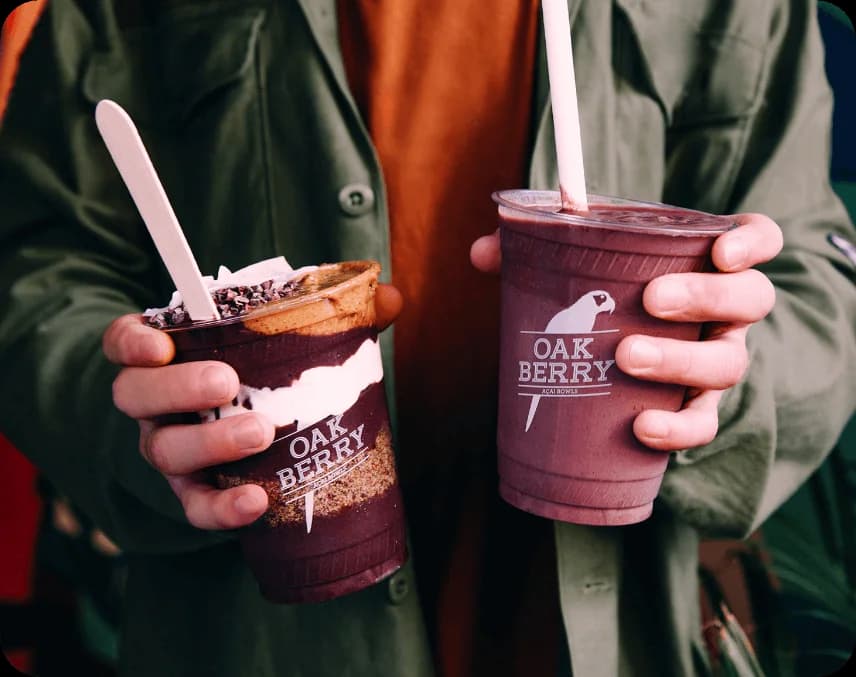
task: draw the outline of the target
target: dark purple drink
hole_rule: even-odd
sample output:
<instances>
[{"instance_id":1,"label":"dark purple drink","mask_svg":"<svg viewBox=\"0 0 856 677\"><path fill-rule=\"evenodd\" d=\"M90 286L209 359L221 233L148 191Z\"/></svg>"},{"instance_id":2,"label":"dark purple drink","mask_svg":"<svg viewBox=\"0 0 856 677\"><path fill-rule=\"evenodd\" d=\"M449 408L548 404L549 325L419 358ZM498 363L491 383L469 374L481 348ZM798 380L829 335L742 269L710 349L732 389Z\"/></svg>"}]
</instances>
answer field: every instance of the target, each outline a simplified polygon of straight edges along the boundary
<instances>
[{"instance_id":1,"label":"dark purple drink","mask_svg":"<svg viewBox=\"0 0 856 677\"><path fill-rule=\"evenodd\" d=\"M524 510L560 521L600 525L619 525L642 521L650 515L668 460L668 454L646 448L632 434L632 419L644 409L679 410L685 395L685 387L637 380L615 367L615 349L622 337L635 333L697 341L700 324L668 322L647 315L641 301L646 283L663 274L706 270L710 265L709 254L714 238L732 226L731 219L668 206L592 196L587 214L561 213L558 192L520 190L497 193L502 247L501 343L498 440L500 493L508 502Z\"/></svg>"},{"instance_id":2,"label":"dark purple drink","mask_svg":"<svg viewBox=\"0 0 856 677\"><path fill-rule=\"evenodd\" d=\"M268 451L217 468L217 477L221 488L250 483L261 485L269 496L269 509L256 523L238 532L244 553L265 597L275 602L317 602L344 595L372 585L401 566L406 558L404 518L391 442L374 311L374 293L380 266L364 261L321 266L293 281L281 299L257 306L235 318L169 329L176 346L176 361L221 360L233 366L241 382L239 395L230 405L201 414L207 420L254 410L262 412L277 425L275 439Z\"/></svg>"}]
</instances>

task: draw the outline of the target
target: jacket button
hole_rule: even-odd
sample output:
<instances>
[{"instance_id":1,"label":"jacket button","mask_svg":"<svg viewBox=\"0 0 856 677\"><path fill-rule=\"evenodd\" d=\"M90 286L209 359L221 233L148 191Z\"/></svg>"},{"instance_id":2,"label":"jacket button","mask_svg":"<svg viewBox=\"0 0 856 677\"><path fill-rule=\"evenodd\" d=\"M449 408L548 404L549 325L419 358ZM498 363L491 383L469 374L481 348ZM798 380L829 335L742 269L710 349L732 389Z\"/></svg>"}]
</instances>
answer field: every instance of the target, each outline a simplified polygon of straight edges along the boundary
<instances>
[{"instance_id":1,"label":"jacket button","mask_svg":"<svg viewBox=\"0 0 856 677\"><path fill-rule=\"evenodd\" d=\"M344 213L350 216L360 216L367 213L372 210L375 202L375 198L373 190L368 186L364 184L355 183L346 185L339 191L338 198L340 207Z\"/></svg>"},{"instance_id":2,"label":"jacket button","mask_svg":"<svg viewBox=\"0 0 856 677\"><path fill-rule=\"evenodd\" d=\"M397 572L389 579L388 586L388 592L390 600L394 604L398 604L402 603L409 593L410 585L406 576L403 572Z\"/></svg>"}]
</instances>

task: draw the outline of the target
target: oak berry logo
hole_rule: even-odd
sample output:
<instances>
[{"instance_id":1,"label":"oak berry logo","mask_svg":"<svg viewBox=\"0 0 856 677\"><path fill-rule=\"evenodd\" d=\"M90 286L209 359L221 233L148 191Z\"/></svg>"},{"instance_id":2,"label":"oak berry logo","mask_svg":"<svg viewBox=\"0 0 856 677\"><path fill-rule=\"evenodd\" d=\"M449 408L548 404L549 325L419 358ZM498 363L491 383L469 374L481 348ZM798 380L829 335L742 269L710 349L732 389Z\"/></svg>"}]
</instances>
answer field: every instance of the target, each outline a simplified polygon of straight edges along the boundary
<instances>
[{"instance_id":1,"label":"oak berry logo","mask_svg":"<svg viewBox=\"0 0 856 677\"><path fill-rule=\"evenodd\" d=\"M583 295L571 305L554 315L543 330L523 330L519 332L528 339L523 343L528 349L526 359L518 360L518 395L531 398L524 430L529 431L542 397L559 398L602 396L610 394L609 370L614 366L614 359L595 359L595 350L598 334L615 333L617 329L594 330L596 319L603 313L611 314L615 309L615 301L607 291L595 290Z\"/></svg>"},{"instance_id":2,"label":"oak berry logo","mask_svg":"<svg viewBox=\"0 0 856 677\"><path fill-rule=\"evenodd\" d=\"M291 459L291 464L276 471L281 491L287 503L303 499L307 533L311 532L314 507L314 492L345 476L368 459L369 448L364 436L365 425L361 424L354 429L348 429L341 424L343 414L329 417L309 427L277 440L287 448Z\"/></svg>"}]
</instances>

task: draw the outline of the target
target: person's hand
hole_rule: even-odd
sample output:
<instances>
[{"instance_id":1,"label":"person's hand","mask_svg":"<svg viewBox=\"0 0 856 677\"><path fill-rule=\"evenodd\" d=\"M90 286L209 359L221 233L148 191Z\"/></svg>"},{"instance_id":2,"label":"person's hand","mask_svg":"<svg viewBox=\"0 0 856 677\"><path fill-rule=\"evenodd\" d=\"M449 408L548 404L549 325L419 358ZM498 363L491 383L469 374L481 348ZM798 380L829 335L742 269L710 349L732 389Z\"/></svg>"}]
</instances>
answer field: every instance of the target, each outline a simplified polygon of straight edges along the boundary
<instances>
[{"instance_id":1,"label":"person's hand","mask_svg":"<svg viewBox=\"0 0 856 677\"><path fill-rule=\"evenodd\" d=\"M223 362L207 361L171 364L176 349L168 334L143 324L140 314L121 316L109 326L103 337L103 350L109 360L123 367L113 384L113 401L118 409L138 421L140 429L139 451L148 462L164 476L181 503L188 521L195 526L204 529L233 529L250 524L266 511L268 503L267 494L261 487L251 484L220 490L207 481L206 469L214 465L239 459L266 449L274 439L274 425L259 412L251 412L204 423L176 423L174 415L199 411L229 404L238 393L239 379L233 368ZM400 312L402 301L400 293L393 286L380 284L376 294L377 325L382 329L389 325Z\"/></svg>"},{"instance_id":2,"label":"person's hand","mask_svg":"<svg viewBox=\"0 0 856 677\"><path fill-rule=\"evenodd\" d=\"M768 278L751 267L776 257L782 246L782 232L770 218L759 214L742 214L734 217L738 227L718 237L712 249L713 263L719 272L671 274L657 278L648 284L643 295L644 308L653 316L672 321L707 322L704 340L696 342L636 335L627 336L617 345L616 365L626 373L641 379L690 386L689 395L681 412L645 410L634 421L634 433L646 446L665 451L674 451L706 444L715 438L718 427L718 405L724 391L739 382L748 367L746 335L750 326L764 318L774 306L775 290ZM474 241L470 254L473 265L483 272L498 272L501 258L498 232Z\"/></svg>"}]
</instances>

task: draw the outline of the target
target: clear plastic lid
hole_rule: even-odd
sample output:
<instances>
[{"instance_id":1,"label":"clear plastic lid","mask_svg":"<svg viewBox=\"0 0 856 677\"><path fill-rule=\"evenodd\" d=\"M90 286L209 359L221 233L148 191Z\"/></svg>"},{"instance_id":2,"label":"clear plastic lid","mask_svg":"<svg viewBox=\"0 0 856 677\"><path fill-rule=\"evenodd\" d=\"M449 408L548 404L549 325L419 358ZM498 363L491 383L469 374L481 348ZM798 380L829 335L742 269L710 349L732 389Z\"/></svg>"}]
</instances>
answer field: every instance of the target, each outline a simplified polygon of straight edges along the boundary
<instances>
[{"instance_id":1,"label":"clear plastic lid","mask_svg":"<svg viewBox=\"0 0 856 677\"><path fill-rule=\"evenodd\" d=\"M714 215L700 211L656 203L618 198L609 196L589 195L589 212L574 213L562 211L559 191L550 191L514 189L495 192L492 197L499 206L500 214L505 217L514 217L556 225L581 226L644 233L652 233L681 236L715 236L734 227L735 223L732 217Z\"/></svg>"}]
</instances>

